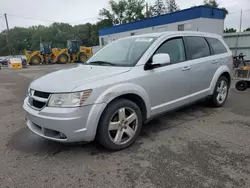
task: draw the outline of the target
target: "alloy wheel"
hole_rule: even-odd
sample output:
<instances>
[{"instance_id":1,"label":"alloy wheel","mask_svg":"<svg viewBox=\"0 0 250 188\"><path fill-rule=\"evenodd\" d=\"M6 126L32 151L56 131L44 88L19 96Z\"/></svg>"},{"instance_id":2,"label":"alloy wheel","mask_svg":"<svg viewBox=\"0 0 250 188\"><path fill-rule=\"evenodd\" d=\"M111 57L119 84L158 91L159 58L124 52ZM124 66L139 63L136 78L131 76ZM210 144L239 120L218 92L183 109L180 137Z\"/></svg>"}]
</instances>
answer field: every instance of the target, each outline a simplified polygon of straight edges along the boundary
<instances>
[{"instance_id":1,"label":"alloy wheel","mask_svg":"<svg viewBox=\"0 0 250 188\"><path fill-rule=\"evenodd\" d=\"M122 108L121 108L117 111L114 114L111 118L109 122L109 136L113 143L120 145L125 144L131 140L135 136L137 128L138 128L138 117L134 110L130 108L126 107Z\"/></svg>"},{"instance_id":2,"label":"alloy wheel","mask_svg":"<svg viewBox=\"0 0 250 188\"><path fill-rule=\"evenodd\" d=\"M226 81L225 80L221 80L219 84L218 83L217 91L217 95L216 99L219 104L222 104L225 100L227 96L228 90L228 85Z\"/></svg>"}]
</instances>

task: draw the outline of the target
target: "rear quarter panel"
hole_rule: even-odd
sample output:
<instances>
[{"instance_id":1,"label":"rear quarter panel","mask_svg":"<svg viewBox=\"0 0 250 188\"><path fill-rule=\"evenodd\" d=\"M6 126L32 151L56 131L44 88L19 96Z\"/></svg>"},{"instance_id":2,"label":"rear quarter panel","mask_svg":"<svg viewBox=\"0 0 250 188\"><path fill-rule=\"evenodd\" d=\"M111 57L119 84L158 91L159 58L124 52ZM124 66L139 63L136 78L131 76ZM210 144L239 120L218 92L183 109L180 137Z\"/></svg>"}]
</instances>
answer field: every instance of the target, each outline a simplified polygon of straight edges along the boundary
<instances>
[{"instance_id":1,"label":"rear quarter panel","mask_svg":"<svg viewBox=\"0 0 250 188\"><path fill-rule=\"evenodd\" d=\"M226 65L230 70L231 71L233 67L233 62L232 53L231 51L221 36L219 39L223 44L226 48L227 49L227 53L223 54L218 54L221 55L222 61L221 60L221 65Z\"/></svg>"}]
</instances>

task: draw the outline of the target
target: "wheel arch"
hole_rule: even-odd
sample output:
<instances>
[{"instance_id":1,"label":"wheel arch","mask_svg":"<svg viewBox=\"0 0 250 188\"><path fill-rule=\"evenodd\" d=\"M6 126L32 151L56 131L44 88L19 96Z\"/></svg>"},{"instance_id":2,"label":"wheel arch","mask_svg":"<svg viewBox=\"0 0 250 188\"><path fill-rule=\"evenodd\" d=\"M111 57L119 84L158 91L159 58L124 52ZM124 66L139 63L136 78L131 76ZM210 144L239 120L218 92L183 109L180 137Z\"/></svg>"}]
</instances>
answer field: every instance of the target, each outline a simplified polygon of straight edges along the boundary
<instances>
[{"instance_id":1,"label":"wheel arch","mask_svg":"<svg viewBox=\"0 0 250 188\"><path fill-rule=\"evenodd\" d=\"M150 106L148 94L146 92L142 87L135 84L129 83L125 84L122 84L114 86L108 89L99 96L95 103L106 103L107 105L112 101L122 98L130 100L136 104L137 104L140 109L142 113L143 119L144 120L148 119L150 116Z\"/></svg>"},{"instance_id":2,"label":"wheel arch","mask_svg":"<svg viewBox=\"0 0 250 188\"><path fill-rule=\"evenodd\" d=\"M119 99L125 99L129 100L133 102L139 107L142 114L142 119L144 123L147 119L147 109L146 105L144 101L139 95L132 93L126 93L128 94L124 94L117 97L110 101L111 102L112 102Z\"/></svg>"},{"instance_id":3,"label":"wheel arch","mask_svg":"<svg viewBox=\"0 0 250 188\"><path fill-rule=\"evenodd\" d=\"M228 80L230 85L231 83L231 79L230 70L227 66L223 65L225 66L221 66L220 69L219 67L213 77L210 85L210 89L209 94L212 95L214 91L216 84L218 80L221 76L225 76Z\"/></svg>"}]
</instances>

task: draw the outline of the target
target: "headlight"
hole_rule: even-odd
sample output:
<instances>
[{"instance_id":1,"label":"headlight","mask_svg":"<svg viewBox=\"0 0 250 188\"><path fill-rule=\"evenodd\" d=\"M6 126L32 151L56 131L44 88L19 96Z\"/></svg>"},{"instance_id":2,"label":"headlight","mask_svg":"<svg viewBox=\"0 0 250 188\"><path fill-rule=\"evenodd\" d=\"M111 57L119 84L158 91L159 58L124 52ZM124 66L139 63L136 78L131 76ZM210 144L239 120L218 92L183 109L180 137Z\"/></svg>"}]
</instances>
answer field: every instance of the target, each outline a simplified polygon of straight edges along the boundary
<instances>
[{"instance_id":1,"label":"headlight","mask_svg":"<svg viewBox=\"0 0 250 188\"><path fill-rule=\"evenodd\" d=\"M48 106L51 107L75 107L83 105L84 101L85 102L92 92L92 90L85 90L85 91L70 93L66 93L52 94L49 100Z\"/></svg>"},{"instance_id":2,"label":"headlight","mask_svg":"<svg viewBox=\"0 0 250 188\"><path fill-rule=\"evenodd\" d=\"M34 90L29 87L28 89L27 96L33 96L34 94Z\"/></svg>"}]
</instances>

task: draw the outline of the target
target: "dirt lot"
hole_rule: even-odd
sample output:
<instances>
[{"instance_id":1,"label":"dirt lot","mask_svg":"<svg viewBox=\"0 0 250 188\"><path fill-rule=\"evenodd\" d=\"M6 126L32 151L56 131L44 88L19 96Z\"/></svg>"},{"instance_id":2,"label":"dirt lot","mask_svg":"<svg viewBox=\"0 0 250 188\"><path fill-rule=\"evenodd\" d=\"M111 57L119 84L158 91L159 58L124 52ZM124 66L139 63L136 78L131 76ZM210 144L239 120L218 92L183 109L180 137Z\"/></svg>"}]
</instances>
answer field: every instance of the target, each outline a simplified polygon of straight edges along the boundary
<instances>
[{"instance_id":1,"label":"dirt lot","mask_svg":"<svg viewBox=\"0 0 250 188\"><path fill-rule=\"evenodd\" d=\"M210 108L200 103L158 118L144 126L140 137L136 143L128 149L117 152L111 152L104 149L96 143L64 145L43 139L33 134L26 128L22 103L29 84L32 80L52 71L69 65L58 66L39 66L16 71L4 69L0 71L0 183L0 187L84 187L103 188L108 187L141 187L145 188L164 187L186 187L190 188L215 187L226 187L230 188L241 187L250 187L250 91L239 92L232 88L227 102L223 108L217 109Z\"/></svg>"}]
</instances>

